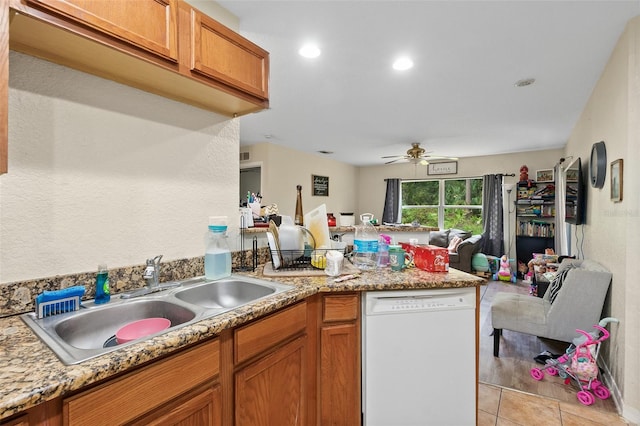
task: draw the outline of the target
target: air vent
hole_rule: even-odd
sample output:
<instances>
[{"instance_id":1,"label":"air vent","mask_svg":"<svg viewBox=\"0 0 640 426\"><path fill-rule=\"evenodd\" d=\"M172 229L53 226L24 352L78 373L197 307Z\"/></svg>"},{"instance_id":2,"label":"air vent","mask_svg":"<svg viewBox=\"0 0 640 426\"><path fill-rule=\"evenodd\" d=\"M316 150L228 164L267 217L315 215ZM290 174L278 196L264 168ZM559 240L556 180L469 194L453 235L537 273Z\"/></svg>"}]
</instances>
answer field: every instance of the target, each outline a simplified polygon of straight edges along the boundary
<instances>
[{"instance_id":1,"label":"air vent","mask_svg":"<svg viewBox=\"0 0 640 426\"><path fill-rule=\"evenodd\" d=\"M242 161L246 161L250 159L250 153L248 152L240 152L239 156L239 160Z\"/></svg>"}]
</instances>

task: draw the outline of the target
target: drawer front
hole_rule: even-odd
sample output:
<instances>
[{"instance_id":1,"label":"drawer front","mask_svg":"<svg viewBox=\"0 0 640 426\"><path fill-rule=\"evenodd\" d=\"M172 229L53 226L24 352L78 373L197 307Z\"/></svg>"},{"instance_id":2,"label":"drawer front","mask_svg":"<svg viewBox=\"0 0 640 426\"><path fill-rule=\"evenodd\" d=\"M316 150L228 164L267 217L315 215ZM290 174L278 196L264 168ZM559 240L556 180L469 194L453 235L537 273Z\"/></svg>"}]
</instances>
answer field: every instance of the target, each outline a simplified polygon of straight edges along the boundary
<instances>
[{"instance_id":1,"label":"drawer front","mask_svg":"<svg viewBox=\"0 0 640 426\"><path fill-rule=\"evenodd\" d=\"M357 320L359 316L359 299L358 294L353 294L351 295L327 295L323 296L323 322L350 321Z\"/></svg>"},{"instance_id":2,"label":"drawer front","mask_svg":"<svg viewBox=\"0 0 640 426\"><path fill-rule=\"evenodd\" d=\"M143 414L154 409L202 383L213 380L220 370L220 345L218 340L214 340L131 373L100 386L64 400L63 405L63 417L65 425L88 425L103 424L108 419L109 424L120 424L130 421Z\"/></svg>"},{"instance_id":3,"label":"drawer front","mask_svg":"<svg viewBox=\"0 0 640 426\"><path fill-rule=\"evenodd\" d=\"M307 321L307 307L305 301L259 320L253 323L242 327L234 331L234 341L235 345L234 356L234 360L236 364L240 363L256 355L305 330Z\"/></svg>"}]
</instances>

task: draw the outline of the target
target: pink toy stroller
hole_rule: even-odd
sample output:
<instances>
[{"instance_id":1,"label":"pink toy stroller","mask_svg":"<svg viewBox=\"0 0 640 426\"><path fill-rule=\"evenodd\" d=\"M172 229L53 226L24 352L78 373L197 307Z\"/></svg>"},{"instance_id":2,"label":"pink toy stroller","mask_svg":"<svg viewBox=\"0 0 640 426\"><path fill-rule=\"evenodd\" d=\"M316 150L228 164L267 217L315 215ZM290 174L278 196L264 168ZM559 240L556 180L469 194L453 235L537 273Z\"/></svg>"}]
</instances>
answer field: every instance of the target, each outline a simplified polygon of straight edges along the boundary
<instances>
[{"instance_id":1,"label":"pink toy stroller","mask_svg":"<svg viewBox=\"0 0 640 426\"><path fill-rule=\"evenodd\" d=\"M565 380L566 385L573 379L580 390L576 393L577 398L583 405L591 405L595 400L593 395L603 400L609 398L611 392L598 379L597 359L601 342L609 338L610 334L604 327L610 322L619 322L614 318L604 318L598 325L594 325L595 331L588 333L582 330L575 330L583 335L574 339L572 344L563 355L556 359L547 359L544 367L531 369L530 373L533 378L538 381L543 379L545 370L549 375L558 375Z\"/></svg>"}]
</instances>

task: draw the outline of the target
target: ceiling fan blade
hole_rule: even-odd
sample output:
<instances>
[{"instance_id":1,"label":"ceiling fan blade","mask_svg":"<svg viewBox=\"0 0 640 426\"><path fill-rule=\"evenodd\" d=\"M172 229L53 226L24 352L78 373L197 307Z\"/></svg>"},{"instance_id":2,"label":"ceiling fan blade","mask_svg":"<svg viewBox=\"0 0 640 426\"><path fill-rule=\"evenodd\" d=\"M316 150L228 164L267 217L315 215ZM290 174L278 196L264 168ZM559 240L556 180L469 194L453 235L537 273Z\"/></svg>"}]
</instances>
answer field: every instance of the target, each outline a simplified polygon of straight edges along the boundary
<instances>
[{"instance_id":1,"label":"ceiling fan blade","mask_svg":"<svg viewBox=\"0 0 640 426\"><path fill-rule=\"evenodd\" d=\"M404 159L405 158L397 158L395 159L384 163L387 164L391 164Z\"/></svg>"},{"instance_id":2,"label":"ceiling fan blade","mask_svg":"<svg viewBox=\"0 0 640 426\"><path fill-rule=\"evenodd\" d=\"M433 160L458 160L458 157L439 156L426 156L428 159Z\"/></svg>"},{"instance_id":3,"label":"ceiling fan blade","mask_svg":"<svg viewBox=\"0 0 640 426\"><path fill-rule=\"evenodd\" d=\"M382 159L387 158L397 158L406 157L403 155L392 155L388 156L383 156L381 157Z\"/></svg>"}]
</instances>

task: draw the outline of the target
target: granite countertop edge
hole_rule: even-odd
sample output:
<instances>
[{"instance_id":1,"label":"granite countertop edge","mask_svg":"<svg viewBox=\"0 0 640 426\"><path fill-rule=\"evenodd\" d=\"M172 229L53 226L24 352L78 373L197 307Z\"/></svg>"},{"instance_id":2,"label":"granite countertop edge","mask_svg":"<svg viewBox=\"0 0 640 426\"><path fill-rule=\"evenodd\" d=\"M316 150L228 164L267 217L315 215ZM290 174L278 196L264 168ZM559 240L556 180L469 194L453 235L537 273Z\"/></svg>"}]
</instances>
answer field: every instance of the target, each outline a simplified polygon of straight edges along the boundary
<instances>
[{"instance_id":1,"label":"granite countertop edge","mask_svg":"<svg viewBox=\"0 0 640 426\"><path fill-rule=\"evenodd\" d=\"M292 285L292 289L274 296L242 306L230 311L116 351L108 353L75 365L64 365L50 349L31 330L17 315L0 319L0 361L3 366L0 370L0 420L44 402L80 389L151 361L185 347L216 336L226 329L236 327L307 298L319 292L341 292L475 287L485 282L482 278L453 269L446 273L431 273L415 269L399 272L386 271L366 272L359 274L356 278L337 283L331 278L324 276L276 277L264 277L260 266L256 271L243 274L269 281L276 281Z\"/></svg>"}]
</instances>

